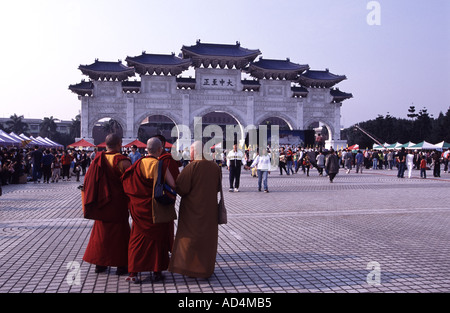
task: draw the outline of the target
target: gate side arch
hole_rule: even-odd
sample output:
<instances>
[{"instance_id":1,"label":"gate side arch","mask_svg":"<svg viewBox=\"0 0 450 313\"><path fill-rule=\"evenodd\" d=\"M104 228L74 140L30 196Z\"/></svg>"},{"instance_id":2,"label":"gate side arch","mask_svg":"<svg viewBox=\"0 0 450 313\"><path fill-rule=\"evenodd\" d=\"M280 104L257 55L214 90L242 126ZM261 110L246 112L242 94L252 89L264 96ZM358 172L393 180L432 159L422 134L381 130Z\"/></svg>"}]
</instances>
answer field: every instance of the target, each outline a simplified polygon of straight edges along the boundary
<instances>
[{"instance_id":1,"label":"gate side arch","mask_svg":"<svg viewBox=\"0 0 450 313\"><path fill-rule=\"evenodd\" d=\"M255 126L257 127L265 120L269 118L274 117L279 118L286 122L291 131L295 129L294 125L296 125L295 121L291 119L288 115L279 113L280 112L269 112L271 113L266 113L262 115L259 115L255 120Z\"/></svg>"},{"instance_id":2,"label":"gate side arch","mask_svg":"<svg viewBox=\"0 0 450 313\"><path fill-rule=\"evenodd\" d=\"M134 120L133 130L133 134L137 139L139 128L143 120L148 117L153 116L159 115L164 116L168 118L174 123L176 128L177 128L177 132L179 135L179 127L182 123L180 119L176 116L168 111L152 111L150 112L146 112L138 114L135 115Z\"/></svg>"},{"instance_id":3,"label":"gate side arch","mask_svg":"<svg viewBox=\"0 0 450 313\"><path fill-rule=\"evenodd\" d=\"M224 113L229 115L235 119L240 129L241 135L240 142L242 145L245 141L246 131L247 126L245 122L245 117L240 114L240 113L235 111L231 112L229 107L215 106L211 106L199 109L194 111L190 114L190 123L189 127L193 135L194 127L194 117L202 117L209 113L218 112ZM224 135L224 139L226 135L224 132L223 137Z\"/></svg>"},{"instance_id":4,"label":"gate side arch","mask_svg":"<svg viewBox=\"0 0 450 313\"><path fill-rule=\"evenodd\" d=\"M117 114L94 114L89 116L88 129L88 137L93 137L93 130L97 122L103 119L109 118L114 120L119 124L122 129L123 132L124 130L125 132L127 123L126 122L126 118L123 117Z\"/></svg>"},{"instance_id":5,"label":"gate side arch","mask_svg":"<svg viewBox=\"0 0 450 313\"><path fill-rule=\"evenodd\" d=\"M309 119L307 119L304 123L304 129L308 129L308 127L312 124L316 122L322 123L327 129L329 134L329 136L328 140L335 140L340 138L334 138L338 136L335 134L335 130L332 123L323 119L311 118Z\"/></svg>"}]
</instances>

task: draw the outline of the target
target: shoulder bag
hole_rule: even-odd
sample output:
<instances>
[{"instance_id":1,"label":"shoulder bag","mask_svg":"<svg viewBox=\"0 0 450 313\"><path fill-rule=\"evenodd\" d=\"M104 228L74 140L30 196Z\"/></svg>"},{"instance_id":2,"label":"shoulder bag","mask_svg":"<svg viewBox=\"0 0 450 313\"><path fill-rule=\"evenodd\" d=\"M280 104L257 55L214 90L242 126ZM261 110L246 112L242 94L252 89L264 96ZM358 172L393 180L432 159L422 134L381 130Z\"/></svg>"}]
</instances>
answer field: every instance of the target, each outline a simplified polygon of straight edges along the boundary
<instances>
[{"instance_id":1,"label":"shoulder bag","mask_svg":"<svg viewBox=\"0 0 450 313\"><path fill-rule=\"evenodd\" d=\"M157 182L155 183L154 192L154 197L157 202L164 204L174 204L176 200L176 192L169 185L164 182L163 177L162 170L163 164L163 160L160 160L158 166L158 173Z\"/></svg>"}]
</instances>

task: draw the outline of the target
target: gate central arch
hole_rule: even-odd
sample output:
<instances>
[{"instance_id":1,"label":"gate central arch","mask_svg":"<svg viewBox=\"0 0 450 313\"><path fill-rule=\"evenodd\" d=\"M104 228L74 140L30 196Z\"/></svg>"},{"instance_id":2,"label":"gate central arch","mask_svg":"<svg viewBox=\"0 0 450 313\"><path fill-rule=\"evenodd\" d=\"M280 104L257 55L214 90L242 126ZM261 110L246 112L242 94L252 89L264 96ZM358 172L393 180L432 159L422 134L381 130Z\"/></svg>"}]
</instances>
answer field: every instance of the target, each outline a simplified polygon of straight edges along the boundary
<instances>
[{"instance_id":1,"label":"gate central arch","mask_svg":"<svg viewBox=\"0 0 450 313\"><path fill-rule=\"evenodd\" d=\"M88 81L83 80L79 83L70 85L69 89L78 95L81 102L81 137L93 143L92 132L93 123L106 115L119 121L123 128L123 143L131 142L137 138L140 124L144 118L150 115L163 115L171 119L178 128L179 135L181 126L193 132L195 119L211 112L224 112L234 117L238 122L244 138L246 127L256 126L269 117L280 118L287 123L291 131L306 130L312 120L322 120L329 126L332 137L327 144L334 147L346 144L340 138L340 113L343 100L352 98L351 94L343 92L333 86L346 79L345 75L336 75L327 70L311 70L309 65L295 63L288 59L264 59L259 49L249 49L242 47L240 43L232 44L215 44L198 42L193 46L182 46L180 55L170 54L163 55L146 53L125 59L126 65L119 61L100 61L96 59L94 63L78 66L82 73L89 77ZM195 77L186 77L181 74L192 66L195 71Z\"/></svg>"}]
</instances>

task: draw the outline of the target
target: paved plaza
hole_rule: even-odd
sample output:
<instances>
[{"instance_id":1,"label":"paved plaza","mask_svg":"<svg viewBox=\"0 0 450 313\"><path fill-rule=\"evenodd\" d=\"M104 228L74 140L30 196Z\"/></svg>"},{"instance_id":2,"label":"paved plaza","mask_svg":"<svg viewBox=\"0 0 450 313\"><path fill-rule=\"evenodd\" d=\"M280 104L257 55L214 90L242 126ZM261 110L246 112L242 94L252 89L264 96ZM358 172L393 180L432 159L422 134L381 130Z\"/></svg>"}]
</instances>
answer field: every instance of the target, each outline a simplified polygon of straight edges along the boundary
<instances>
[{"instance_id":1,"label":"paved plaza","mask_svg":"<svg viewBox=\"0 0 450 313\"><path fill-rule=\"evenodd\" d=\"M82 217L79 183L73 181L48 184L7 185L3 187L3 195L0 199L0 293L238 293L331 293L402 292L436 293L450 291L450 205L448 198L450 187L450 174L442 173L441 178L433 178L430 170L426 180L420 179L418 170L413 172L413 178L397 179L395 171L381 170L368 170L361 174L340 172L332 185L326 177L319 177L316 170L311 170L309 178L301 172L288 176L273 172L269 175L269 193L257 192L257 179L250 176L250 171L243 171L240 192L228 193L228 176L224 168L225 201L228 211L228 224L219 226L219 242L215 273L210 279L196 279L166 272L164 282L153 282L148 273L141 273L142 283L136 285L125 282L125 276L116 276L114 267L102 274L94 274L94 266L82 261L93 222Z\"/></svg>"}]
</instances>

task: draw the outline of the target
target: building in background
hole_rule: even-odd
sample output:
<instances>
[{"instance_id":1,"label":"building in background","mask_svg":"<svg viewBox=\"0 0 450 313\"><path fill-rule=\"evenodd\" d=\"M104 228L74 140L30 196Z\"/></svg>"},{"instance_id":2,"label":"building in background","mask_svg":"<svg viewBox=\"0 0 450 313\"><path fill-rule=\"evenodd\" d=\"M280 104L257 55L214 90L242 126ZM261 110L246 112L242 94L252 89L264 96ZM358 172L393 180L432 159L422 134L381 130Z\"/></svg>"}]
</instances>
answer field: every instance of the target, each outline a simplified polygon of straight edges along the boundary
<instances>
[{"instance_id":1,"label":"building in background","mask_svg":"<svg viewBox=\"0 0 450 313\"><path fill-rule=\"evenodd\" d=\"M346 142L340 139L341 123L341 107L344 100L351 98L352 94L341 91L334 86L347 78L345 75L336 75L327 70L313 70L306 64L293 63L290 59L266 59L260 56L260 50L243 48L238 41L235 45L202 43L198 40L195 45L182 47L180 54L149 54L144 51L140 56L126 57L126 66L120 60L112 62L95 60L92 64L79 66L80 71L90 79L68 86L70 90L78 95L81 102L81 138L94 143L94 128L101 120L110 119L116 121L122 131L124 144L144 135L149 136L158 132L164 133L167 138L177 138L167 133L175 126L186 125L194 135L194 119L199 116L204 124L212 123L222 126L231 124L240 126L241 132L240 143L245 140L247 125L280 125L280 129L294 131L315 129L319 125L326 128L325 147L345 146ZM185 77L180 74L193 68L196 76Z\"/></svg>"}]
</instances>

